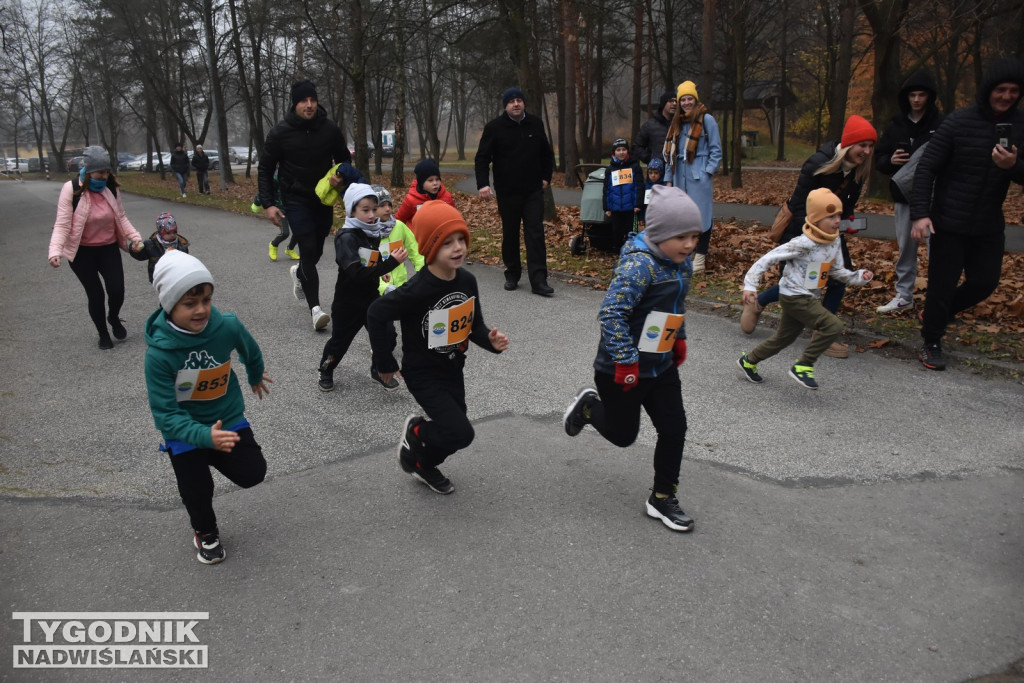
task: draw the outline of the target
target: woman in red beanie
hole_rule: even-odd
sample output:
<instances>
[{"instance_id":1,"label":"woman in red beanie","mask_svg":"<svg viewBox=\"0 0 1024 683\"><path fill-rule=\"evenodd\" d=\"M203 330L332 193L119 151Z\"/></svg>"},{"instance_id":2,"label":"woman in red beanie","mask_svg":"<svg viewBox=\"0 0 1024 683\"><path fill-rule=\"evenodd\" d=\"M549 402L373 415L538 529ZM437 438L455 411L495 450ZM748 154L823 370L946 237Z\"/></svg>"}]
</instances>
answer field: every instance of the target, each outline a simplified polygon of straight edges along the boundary
<instances>
[{"instance_id":1,"label":"woman in red beanie","mask_svg":"<svg viewBox=\"0 0 1024 683\"><path fill-rule=\"evenodd\" d=\"M803 164L796 187L787 204L793 215L781 239L783 244L800 235L806 215L806 202L808 194L814 189L827 188L842 200L842 219L852 219L863 186L870 174L873 151L878 135L872 124L862 117L853 114L847 121L840 140L827 141ZM756 304L745 304L740 320L741 330L747 334L752 333L765 306L778 300L780 288L776 285L759 294ZM828 284L821 304L833 314L837 313L846 285L836 281ZM848 356L847 345L836 342L824 354L832 357L843 358ZM841 237L841 251L846 269L853 269L844 233Z\"/></svg>"}]
</instances>

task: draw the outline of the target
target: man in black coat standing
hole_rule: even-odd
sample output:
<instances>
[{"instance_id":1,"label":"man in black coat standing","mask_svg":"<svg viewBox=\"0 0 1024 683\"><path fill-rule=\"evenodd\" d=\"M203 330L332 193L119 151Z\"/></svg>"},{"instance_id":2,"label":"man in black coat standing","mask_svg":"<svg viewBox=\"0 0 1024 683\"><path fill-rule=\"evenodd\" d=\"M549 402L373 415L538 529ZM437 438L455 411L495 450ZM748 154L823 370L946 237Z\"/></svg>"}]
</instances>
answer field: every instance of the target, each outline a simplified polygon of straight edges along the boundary
<instances>
[{"instance_id":1,"label":"man in black coat standing","mask_svg":"<svg viewBox=\"0 0 1024 683\"><path fill-rule=\"evenodd\" d=\"M526 249L528 275L533 293L550 297L554 291L547 282L546 247L543 222L544 206L544 192L550 183L554 167L554 156L541 119L526 112L523 92L512 86L501 95L504 113L487 123L483 131L475 161L475 170L479 196L484 199L497 198L503 233L502 256L505 266L505 290L516 290L522 272L519 231L521 222ZM494 187L492 191L488 172L493 163Z\"/></svg>"},{"instance_id":2,"label":"man in black coat standing","mask_svg":"<svg viewBox=\"0 0 1024 683\"><path fill-rule=\"evenodd\" d=\"M1024 162L1018 152L1024 145L1024 115L1018 108L1024 83L1024 65L1017 59L1004 59L994 63L986 73L979 87L975 103L948 116L932 137L915 173L911 202L912 237L919 242L930 239L928 285L922 323L923 345L919 353L920 360L927 369L942 370L947 366L940 347L948 320L985 299L998 287L1005 244L1005 223L1002 207L1011 181L1024 185ZM965 281L958 285L962 273Z\"/></svg>"},{"instance_id":3,"label":"man in black coat standing","mask_svg":"<svg viewBox=\"0 0 1024 683\"><path fill-rule=\"evenodd\" d=\"M936 106L936 89L935 82L927 71L922 70L917 72L906 81L898 95L898 102L901 112L894 116L886 128L875 150L876 164L879 171L892 177L910 160L911 156L927 143L944 118ZM899 252L895 265L896 279L896 292L893 299L875 310L879 313L890 313L914 309L913 297L917 273L917 256L918 244L911 237L911 226L909 198L904 196L895 182L890 182L890 191L894 200L894 220Z\"/></svg>"},{"instance_id":4,"label":"man in black coat standing","mask_svg":"<svg viewBox=\"0 0 1024 683\"><path fill-rule=\"evenodd\" d=\"M648 165L652 157L661 157L671 122L676 113L677 101L673 92L665 92L660 96L658 111L642 125L634 137L631 155L634 159L638 159Z\"/></svg>"},{"instance_id":5,"label":"man in black coat standing","mask_svg":"<svg viewBox=\"0 0 1024 683\"><path fill-rule=\"evenodd\" d=\"M330 322L330 317L320 305L317 264L323 252L324 242L333 224L333 207L322 204L315 191L317 183L333 165L352 161L344 136L336 123L319 107L315 85L308 80L294 83L291 89L292 108L283 119L269 131L258 165L259 201L269 219L280 229L282 216L286 217L299 246L300 261L291 268L293 295L300 300L304 299L310 310L314 329L321 330ZM275 202L274 174L277 174L283 208L278 208ZM334 174L329 181L336 188L342 181L341 176Z\"/></svg>"}]
</instances>

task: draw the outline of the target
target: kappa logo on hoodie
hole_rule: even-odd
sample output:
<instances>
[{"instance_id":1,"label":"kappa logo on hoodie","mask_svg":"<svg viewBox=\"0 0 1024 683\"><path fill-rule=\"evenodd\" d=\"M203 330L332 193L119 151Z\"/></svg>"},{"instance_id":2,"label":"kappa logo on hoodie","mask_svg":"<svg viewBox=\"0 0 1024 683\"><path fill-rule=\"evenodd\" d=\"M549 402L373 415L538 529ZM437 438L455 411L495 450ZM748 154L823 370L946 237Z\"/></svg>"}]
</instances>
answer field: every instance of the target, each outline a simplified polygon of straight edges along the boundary
<instances>
[{"instance_id":1,"label":"kappa logo on hoodie","mask_svg":"<svg viewBox=\"0 0 1024 683\"><path fill-rule=\"evenodd\" d=\"M192 351L186 360L183 368L178 371L175 382L175 394L177 402L190 401L204 401L215 400L224 396L227 390L231 374L231 362L218 363L205 349L200 351Z\"/></svg>"}]
</instances>

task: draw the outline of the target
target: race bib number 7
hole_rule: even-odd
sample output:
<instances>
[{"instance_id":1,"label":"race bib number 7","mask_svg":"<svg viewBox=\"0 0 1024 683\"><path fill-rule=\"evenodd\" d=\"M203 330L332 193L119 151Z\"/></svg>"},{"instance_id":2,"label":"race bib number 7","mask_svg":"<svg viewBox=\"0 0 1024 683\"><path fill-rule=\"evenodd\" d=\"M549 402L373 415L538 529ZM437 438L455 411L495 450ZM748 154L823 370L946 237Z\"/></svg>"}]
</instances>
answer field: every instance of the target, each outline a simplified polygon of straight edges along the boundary
<instances>
[{"instance_id":1,"label":"race bib number 7","mask_svg":"<svg viewBox=\"0 0 1024 683\"><path fill-rule=\"evenodd\" d=\"M226 393L229 382L232 364L228 361L216 367L203 369L182 369L178 371L175 383L175 394L178 402L189 401L208 401L218 399Z\"/></svg>"},{"instance_id":2,"label":"race bib number 7","mask_svg":"<svg viewBox=\"0 0 1024 683\"><path fill-rule=\"evenodd\" d=\"M458 344L466 340L471 332L475 311L475 296L458 305L450 308L430 311L428 315L428 348L435 348Z\"/></svg>"},{"instance_id":3,"label":"race bib number 7","mask_svg":"<svg viewBox=\"0 0 1024 683\"><path fill-rule=\"evenodd\" d=\"M665 353L672 350L677 337L685 318L685 314L675 314L655 311L647 314L637 347L640 352L659 353Z\"/></svg>"}]
</instances>

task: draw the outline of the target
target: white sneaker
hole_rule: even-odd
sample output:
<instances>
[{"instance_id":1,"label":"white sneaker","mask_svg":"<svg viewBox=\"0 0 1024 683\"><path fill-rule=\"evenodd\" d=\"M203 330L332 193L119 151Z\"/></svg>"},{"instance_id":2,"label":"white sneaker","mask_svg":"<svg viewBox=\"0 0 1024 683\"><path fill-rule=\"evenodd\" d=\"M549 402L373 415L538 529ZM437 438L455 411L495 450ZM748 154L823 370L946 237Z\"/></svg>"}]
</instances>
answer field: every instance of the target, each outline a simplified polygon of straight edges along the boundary
<instances>
[{"instance_id":1,"label":"white sneaker","mask_svg":"<svg viewBox=\"0 0 1024 683\"><path fill-rule=\"evenodd\" d=\"M181 195L182 198L186 198L187 196L187 194L183 192Z\"/></svg>"},{"instance_id":2,"label":"white sneaker","mask_svg":"<svg viewBox=\"0 0 1024 683\"><path fill-rule=\"evenodd\" d=\"M877 313L884 313L897 312L912 309L914 305L912 301L908 301L899 296L895 296L891 301L875 309Z\"/></svg>"},{"instance_id":3,"label":"white sneaker","mask_svg":"<svg viewBox=\"0 0 1024 683\"><path fill-rule=\"evenodd\" d=\"M293 295L298 300L303 301L305 298L301 282L298 277L298 272L299 264L296 264L290 267L290 273L293 284Z\"/></svg>"},{"instance_id":4,"label":"white sneaker","mask_svg":"<svg viewBox=\"0 0 1024 683\"><path fill-rule=\"evenodd\" d=\"M330 316L322 310L321 306L317 305L311 311L311 313L314 329L319 331L325 327L330 321Z\"/></svg>"}]
</instances>

